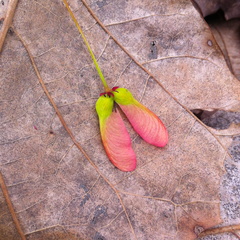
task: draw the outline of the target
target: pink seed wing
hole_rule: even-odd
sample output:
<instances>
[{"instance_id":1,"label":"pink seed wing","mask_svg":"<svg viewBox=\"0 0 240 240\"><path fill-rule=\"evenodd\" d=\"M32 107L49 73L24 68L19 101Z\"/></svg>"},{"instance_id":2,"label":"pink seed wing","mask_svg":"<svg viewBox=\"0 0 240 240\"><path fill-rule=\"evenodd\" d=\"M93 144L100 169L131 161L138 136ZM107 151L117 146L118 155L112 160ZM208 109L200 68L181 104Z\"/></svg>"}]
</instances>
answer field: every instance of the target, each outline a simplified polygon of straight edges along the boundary
<instances>
[{"instance_id":1,"label":"pink seed wing","mask_svg":"<svg viewBox=\"0 0 240 240\"><path fill-rule=\"evenodd\" d=\"M140 103L136 101L134 104L124 105L119 105L127 117L133 127L138 134L147 142L153 145L160 147L164 147L168 142L168 134L167 130L161 120L151 111L150 110Z\"/></svg>"},{"instance_id":2,"label":"pink seed wing","mask_svg":"<svg viewBox=\"0 0 240 240\"><path fill-rule=\"evenodd\" d=\"M123 171L133 171L136 167L136 157L135 153L132 148L131 144L131 140L128 132L127 131L123 121L117 109L116 109L100 126L102 139L105 150L111 162L118 168Z\"/></svg>"}]
</instances>

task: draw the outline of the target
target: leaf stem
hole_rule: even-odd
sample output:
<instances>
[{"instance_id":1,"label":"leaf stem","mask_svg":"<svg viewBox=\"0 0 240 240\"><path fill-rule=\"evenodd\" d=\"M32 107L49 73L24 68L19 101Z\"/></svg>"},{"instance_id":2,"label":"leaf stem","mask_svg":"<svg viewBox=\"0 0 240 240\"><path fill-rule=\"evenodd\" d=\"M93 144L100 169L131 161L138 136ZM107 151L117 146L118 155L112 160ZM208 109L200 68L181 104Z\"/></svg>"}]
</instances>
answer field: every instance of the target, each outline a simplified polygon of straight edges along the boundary
<instances>
[{"instance_id":1,"label":"leaf stem","mask_svg":"<svg viewBox=\"0 0 240 240\"><path fill-rule=\"evenodd\" d=\"M14 15L18 2L18 0L12 0L8 2L8 7L3 24L1 27L0 32L0 53L2 50L2 48L8 31L12 23L12 22Z\"/></svg>"},{"instance_id":2,"label":"leaf stem","mask_svg":"<svg viewBox=\"0 0 240 240\"><path fill-rule=\"evenodd\" d=\"M14 207L10 198L8 190L3 177L2 173L0 171L0 189L1 189L6 202L7 206L12 217L13 221L20 236L21 240L26 240L26 238L21 226L21 225L17 217Z\"/></svg>"},{"instance_id":3,"label":"leaf stem","mask_svg":"<svg viewBox=\"0 0 240 240\"><path fill-rule=\"evenodd\" d=\"M106 92L111 91L111 90L108 85L99 66L94 54L92 51L92 50L78 22L74 15L67 2L67 0L62 0L76 26L83 39L83 40L87 47L88 51L91 56L96 69L101 80L103 85Z\"/></svg>"}]
</instances>

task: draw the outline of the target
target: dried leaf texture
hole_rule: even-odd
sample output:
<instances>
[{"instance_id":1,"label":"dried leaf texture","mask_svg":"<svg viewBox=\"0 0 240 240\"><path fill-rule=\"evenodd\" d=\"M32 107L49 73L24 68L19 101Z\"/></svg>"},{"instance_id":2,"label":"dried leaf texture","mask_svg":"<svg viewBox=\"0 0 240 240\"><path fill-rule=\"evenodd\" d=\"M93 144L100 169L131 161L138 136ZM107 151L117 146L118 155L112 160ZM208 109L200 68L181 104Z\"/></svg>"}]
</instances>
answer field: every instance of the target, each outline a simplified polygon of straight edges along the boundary
<instances>
[{"instance_id":1,"label":"dried leaf texture","mask_svg":"<svg viewBox=\"0 0 240 240\"><path fill-rule=\"evenodd\" d=\"M239 8L240 6L240 2L237 0L214 0L210 1L204 0L195 0L193 1L197 4L201 11L203 16L205 17L211 14L212 14L216 13L220 8L224 13L226 20L229 20L235 18L239 18L240 16L240 12Z\"/></svg>"},{"instance_id":2,"label":"dried leaf texture","mask_svg":"<svg viewBox=\"0 0 240 240\"><path fill-rule=\"evenodd\" d=\"M10 239L8 240L20 239L20 237L16 229L10 213L6 202L2 193L1 191L0 200L0 212L1 216L0 219L0 235L1 239Z\"/></svg>"},{"instance_id":3,"label":"dried leaf texture","mask_svg":"<svg viewBox=\"0 0 240 240\"><path fill-rule=\"evenodd\" d=\"M95 166L78 149L61 123L44 92L34 71L25 49L19 39L14 33L8 35L1 57L1 141L0 148L1 156L0 169L4 176L15 209L28 239L117 239L143 239L176 240L195 239L197 235L196 229L206 229L221 222L219 206L219 181L224 171L223 164L227 154L216 137L186 109L232 109L238 100L239 84L229 71L208 27L189 1L87 1L88 5L95 15L91 15L83 3L74 0L69 2L89 41L110 86L121 86L129 89L137 99L157 114L168 128L170 138L167 147L160 149L146 143L127 125L133 140L133 146L138 159L138 168L132 173L125 173L118 170L110 163L103 149L99 132L98 119L94 107L99 94L103 89L84 44L61 1L19 1L13 25L27 44L28 48L34 56L35 61L46 86L68 126ZM98 17L104 25L100 26L93 17ZM110 35L102 28L107 27Z\"/></svg>"},{"instance_id":4,"label":"dried leaf texture","mask_svg":"<svg viewBox=\"0 0 240 240\"><path fill-rule=\"evenodd\" d=\"M239 31L240 27L240 19L234 19L227 21L223 20L221 16L217 16L215 20L210 20L209 23L215 38L219 45L224 55L229 67L234 75L239 79L240 79L240 66L239 68L240 60L240 53L239 55L240 41Z\"/></svg>"}]
</instances>

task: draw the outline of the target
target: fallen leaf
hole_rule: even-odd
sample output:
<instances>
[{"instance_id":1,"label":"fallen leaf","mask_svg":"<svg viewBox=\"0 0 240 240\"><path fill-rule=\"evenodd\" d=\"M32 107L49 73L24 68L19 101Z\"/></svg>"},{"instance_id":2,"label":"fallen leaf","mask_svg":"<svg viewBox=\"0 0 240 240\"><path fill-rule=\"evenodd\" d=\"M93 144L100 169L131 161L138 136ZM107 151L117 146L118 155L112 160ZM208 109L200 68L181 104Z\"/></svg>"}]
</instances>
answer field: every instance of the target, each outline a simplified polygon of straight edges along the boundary
<instances>
[{"instance_id":1,"label":"fallen leaf","mask_svg":"<svg viewBox=\"0 0 240 240\"><path fill-rule=\"evenodd\" d=\"M194 1L200 9L204 17L208 16L208 15L216 13L217 11L221 9L224 13L226 20L230 20L231 19L240 17L240 12L239 8L240 6L240 2L237 0L214 0L210 1L206 0L194 0Z\"/></svg>"},{"instance_id":2,"label":"fallen leaf","mask_svg":"<svg viewBox=\"0 0 240 240\"><path fill-rule=\"evenodd\" d=\"M227 21L225 20L221 14L217 14L214 18L210 18L208 21L209 24L216 40L223 53L227 63L233 74L239 79L240 79L240 69L239 65L240 61L240 55L238 50L240 47L240 40L239 33L240 23L240 19L234 19Z\"/></svg>"},{"instance_id":3,"label":"fallen leaf","mask_svg":"<svg viewBox=\"0 0 240 240\"><path fill-rule=\"evenodd\" d=\"M7 36L1 57L1 102L1 158L0 169L3 174L13 204L27 239L129 239L158 239L176 240L195 239L202 230L215 226L221 222L219 203L219 181L224 172L223 163L228 153L215 135L191 113L190 109L213 109L236 110L239 103L239 83L230 72L209 28L189 1L137 1L88 1L89 10L84 3L74 0L69 2L87 37L99 62L109 86L119 86L127 88L146 106L157 114L168 128L169 134L169 144L164 148L157 148L146 143L134 132L126 120L126 124L133 140L133 145L138 161L137 169L131 173L124 173L113 167L106 155L101 142L95 104L99 94L103 89L85 46L61 1L46 1L20 1L17 8L13 26L27 45L50 95L46 96L33 68L25 48L17 35L13 33ZM52 106L49 96L53 99L59 111L58 115ZM17 239L14 234L10 232L9 239ZM59 119L59 115L65 119L66 126ZM5 214L1 208L1 219Z\"/></svg>"}]
</instances>

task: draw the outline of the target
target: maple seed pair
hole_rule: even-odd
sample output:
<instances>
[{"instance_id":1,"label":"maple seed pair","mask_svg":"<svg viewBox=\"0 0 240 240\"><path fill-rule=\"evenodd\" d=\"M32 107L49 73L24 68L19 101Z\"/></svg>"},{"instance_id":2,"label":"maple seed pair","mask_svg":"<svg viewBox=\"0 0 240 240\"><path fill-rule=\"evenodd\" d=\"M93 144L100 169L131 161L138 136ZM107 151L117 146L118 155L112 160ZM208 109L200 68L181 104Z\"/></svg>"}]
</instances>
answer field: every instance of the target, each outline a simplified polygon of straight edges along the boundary
<instances>
[{"instance_id":1,"label":"maple seed pair","mask_svg":"<svg viewBox=\"0 0 240 240\"><path fill-rule=\"evenodd\" d=\"M107 154L112 163L118 168L123 171L133 171L136 167L136 156L131 145L131 140L123 121L117 109L113 111L114 100L119 105L129 120L136 132L147 142L156 146L161 147L165 146L168 141L168 134L166 128L158 117L146 107L137 101L127 89L115 87L110 89L104 77L100 67L92 50L78 22L70 8L66 0L63 1L66 7L78 30L81 35L91 57L106 92L102 93L96 103L96 108L99 118L102 141Z\"/></svg>"},{"instance_id":2,"label":"maple seed pair","mask_svg":"<svg viewBox=\"0 0 240 240\"><path fill-rule=\"evenodd\" d=\"M133 171L136 167L136 155L132 148L131 139L118 110L113 111L114 101L118 104L126 116L136 132L147 142L158 147L164 147L168 141L168 134L164 125L158 117L150 110L135 99L128 89L115 87L111 91L100 94L100 96L96 103L96 109L99 119L101 137L106 153L113 165L123 171Z\"/></svg>"}]
</instances>

